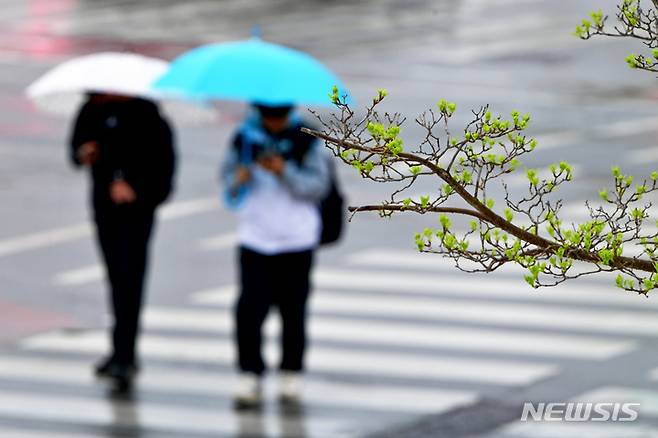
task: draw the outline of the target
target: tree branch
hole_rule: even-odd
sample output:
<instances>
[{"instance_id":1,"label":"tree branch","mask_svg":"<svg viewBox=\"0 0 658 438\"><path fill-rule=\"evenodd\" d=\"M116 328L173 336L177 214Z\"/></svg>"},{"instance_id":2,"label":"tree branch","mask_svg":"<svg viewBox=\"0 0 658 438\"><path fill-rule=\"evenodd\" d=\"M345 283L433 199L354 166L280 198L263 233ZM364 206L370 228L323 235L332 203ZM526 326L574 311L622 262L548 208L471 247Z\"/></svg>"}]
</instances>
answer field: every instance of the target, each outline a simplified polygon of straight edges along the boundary
<instances>
[{"instance_id":1,"label":"tree branch","mask_svg":"<svg viewBox=\"0 0 658 438\"><path fill-rule=\"evenodd\" d=\"M564 246L556 241L551 241L518 227L497 214L472 195L445 170L429 160L411 153L400 152L396 156L408 162L413 162L425 166L445 182L468 204L476 210L429 207L424 211L432 211L470 215L537 247L543 252L550 253L555 253ZM573 259L596 264L604 264L617 270L630 269L653 273L656 272L653 261L623 256L615 256L609 262L604 263L599 254L579 248L568 248L562 255ZM381 154L385 153L384 149L359 145L345 140L328 135L322 132L302 127L303 132L345 149L351 149L368 153ZM367 206L365 207L352 207L351 211L412 211L421 212L423 208L399 206Z\"/></svg>"}]
</instances>

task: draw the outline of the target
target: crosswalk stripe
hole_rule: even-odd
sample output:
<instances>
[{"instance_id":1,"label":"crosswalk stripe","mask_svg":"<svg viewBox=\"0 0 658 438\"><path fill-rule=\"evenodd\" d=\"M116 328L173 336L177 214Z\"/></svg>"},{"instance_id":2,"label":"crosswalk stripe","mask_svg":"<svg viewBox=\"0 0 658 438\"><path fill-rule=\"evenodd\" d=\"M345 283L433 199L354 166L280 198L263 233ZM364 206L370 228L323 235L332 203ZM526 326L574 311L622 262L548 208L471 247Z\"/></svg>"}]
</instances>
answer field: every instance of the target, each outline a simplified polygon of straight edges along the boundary
<instances>
[{"instance_id":1,"label":"crosswalk stripe","mask_svg":"<svg viewBox=\"0 0 658 438\"><path fill-rule=\"evenodd\" d=\"M658 368L655 368L650 371L648 376L651 381L658 381Z\"/></svg>"},{"instance_id":2,"label":"crosswalk stripe","mask_svg":"<svg viewBox=\"0 0 658 438\"><path fill-rule=\"evenodd\" d=\"M658 336L658 319L654 313L644 313L609 310L580 310L561 307L528 304L498 303L474 299L464 300L455 300L431 297L403 297L374 293L355 293L324 290L320 289L314 293L312 300L313 309L317 312L327 312L358 317L409 318L437 321L461 321L482 324L498 324L503 326L548 328L630 335ZM195 295L192 300L198 304L227 306L232 302L232 298L226 294L226 289L215 291L205 291Z\"/></svg>"},{"instance_id":3,"label":"crosswalk stripe","mask_svg":"<svg viewBox=\"0 0 658 438\"><path fill-rule=\"evenodd\" d=\"M648 416L658 418L658 391L637 388L618 386L608 386L598 388L573 398L572 400L592 402L607 402L630 403L640 403L639 414L641 417Z\"/></svg>"},{"instance_id":4,"label":"crosswalk stripe","mask_svg":"<svg viewBox=\"0 0 658 438\"><path fill-rule=\"evenodd\" d=\"M543 300L573 302L581 302L629 306L644 309L658 309L658 300L648 299L635 294L626 293L614 287L614 275L601 274L603 280L590 278L571 281L558 287L536 291L528 290L521 277L528 272L519 266L513 265L504 266L492 274L476 273L469 274L461 272L456 268L453 260L434 254L420 253L414 250L382 248L374 248L350 254L347 259L348 266L389 269L393 268L404 271L430 271L441 274L441 279L447 279L449 286L455 277L462 276L469 279L468 284L473 286L468 292L482 284L486 285L484 293L492 283L502 283L501 289L507 289L506 297L532 299L539 298ZM436 288L437 292L444 292L443 281Z\"/></svg>"},{"instance_id":5,"label":"crosswalk stripe","mask_svg":"<svg viewBox=\"0 0 658 438\"><path fill-rule=\"evenodd\" d=\"M194 200L182 201L164 205L158 212L158 217L163 220L170 220L182 218L213 211L218 210L220 206L219 201L213 197L207 197L209 198L192 199Z\"/></svg>"},{"instance_id":6,"label":"crosswalk stripe","mask_svg":"<svg viewBox=\"0 0 658 438\"><path fill-rule=\"evenodd\" d=\"M1 432L3 438L99 438L98 435L91 435L86 433L56 432L43 430L39 431L5 427L7 426L2 426Z\"/></svg>"},{"instance_id":7,"label":"crosswalk stripe","mask_svg":"<svg viewBox=\"0 0 658 438\"><path fill-rule=\"evenodd\" d=\"M237 233L225 233L219 235L203 239L200 243L201 249L208 250L222 250L234 247L237 243Z\"/></svg>"},{"instance_id":8,"label":"crosswalk stripe","mask_svg":"<svg viewBox=\"0 0 658 438\"><path fill-rule=\"evenodd\" d=\"M584 436L602 438L617 438L622 436L626 438L658 438L658 430L644 424L640 424L624 422L590 422L529 421L527 422L515 422L504 426L497 431L502 438L579 438ZM609 386L597 388L574 397L569 401L588 403L636 403L640 405L634 407L638 412L640 420L650 417L654 420L658 415L658 392L649 390L626 387ZM622 417L627 419L627 414L622 412ZM607 412L612 411L608 404Z\"/></svg>"},{"instance_id":9,"label":"crosswalk stripe","mask_svg":"<svg viewBox=\"0 0 658 438\"><path fill-rule=\"evenodd\" d=\"M466 359L446 356L388 352L363 352L352 349L329 347L311 347L308 359L309 369L333 373L374 376L389 378L423 378L429 380L450 379L504 385L524 385L554 374L558 369L553 365L521 361L480 359ZM234 363L234 349L231 341L221 339L214 341L198 338L180 338L147 334L142 337L140 347L146 357L187 362L222 363L229 365ZM94 332L75 334L52 333L41 335L26 339L21 345L30 350L103 354L108 348L107 336L104 332ZM266 348L267 356L273 364L277 355L275 346L271 343Z\"/></svg>"},{"instance_id":10,"label":"crosswalk stripe","mask_svg":"<svg viewBox=\"0 0 658 438\"><path fill-rule=\"evenodd\" d=\"M155 403L142 403L136 410L130 402L115 401L109 402L105 400L78 396L37 394L26 392L3 390L0 394L0 416L9 416L26 420L36 420L62 422L81 423L98 427L108 427L143 428L184 434L189 433L231 433L245 432L252 437L258 430L240 431L236 425L233 416L228 412L212 408L190 407L178 405L174 406ZM329 434L336 431L337 420L311 417L304 420L313 425L312 429L318 433ZM289 421L284 418L278 419L273 415L264 414L264 419L271 425L266 430L278 430L295 426L291 424L285 426L281 424Z\"/></svg>"},{"instance_id":11,"label":"crosswalk stripe","mask_svg":"<svg viewBox=\"0 0 658 438\"><path fill-rule=\"evenodd\" d=\"M596 127L589 132L574 130L570 130L550 132L536 136L538 144L538 150L541 150L565 147L587 140L591 140L593 134L596 138L611 139L649 132L658 131L658 118L654 117L625 120ZM633 157L632 161L639 162L647 162L638 159L641 155L632 152L630 156ZM655 153L650 153L650 157L655 155Z\"/></svg>"},{"instance_id":12,"label":"crosswalk stripe","mask_svg":"<svg viewBox=\"0 0 658 438\"><path fill-rule=\"evenodd\" d=\"M509 187L522 187L528 188L530 184L526 172L517 172L505 176L504 183ZM537 177L541 180L552 180L552 173L548 167L542 167L537 169ZM574 175L579 175L582 168L578 165L572 165L572 171ZM519 219L523 219L522 217L518 217L515 221L516 223Z\"/></svg>"},{"instance_id":13,"label":"crosswalk stripe","mask_svg":"<svg viewBox=\"0 0 658 438\"><path fill-rule=\"evenodd\" d=\"M658 304L637 295L622 292L612 284L608 287L582 281L578 283L564 284L551 288L536 290L525 283L520 275L517 280L493 275L479 274L469 274L456 271L454 275L422 273L396 272L378 270L354 270L330 268L316 269L313 276L314 284L319 288L328 289L333 288L353 290L368 290L384 292L406 293L421 292L464 297L509 298L531 300L535 298L548 301L616 304L641 303L647 308L656 308ZM383 261L385 256L376 256L376 261L387 267L394 264L393 260ZM441 257L434 254L437 263L441 263ZM433 255L426 255L428 261ZM431 263L425 260L420 263ZM399 261L404 265L405 261Z\"/></svg>"},{"instance_id":14,"label":"crosswalk stripe","mask_svg":"<svg viewBox=\"0 0 658 438\"><path fill-rule=\"evenodd\" d=\"M77 286L102 281L105 277L105 268L97 263L57 273L53 278L53 283L58 286L68 286L66 287ZM200 245L204 250L221 250L231 248L235 246L237 240L235 233L225 233L214 237L203 240Z\"/></svg>"},{"instance_id":15,"label":"crosswalk stripe","mask_svg":"<svg viewBox=\"0 0 658 438\"><path fill-rule=\"evenodd\" d=\"M100 281L105 277L105 270L101 265L93 264L76 269L57 273L53 279L53 283L59 286L75 286Z\"/></svg>"},{"instance_id":16,"label":"crosswalk stripe","mask_svg":"<svg viewBox=\"0 0 658 438\"><path fill-rule=\"evenodd\" d=\"M572 217L578 220L582 220L590 218L589 210L588 209L584 202L574 202L565 205L561 210L562 213L570 217ZM649 218L658 219L658 206L655 205L650 208L647 211ZM601 203L597 201L592 204L594 208L598 207ZM646 225L652 225L653 220L646 220ZM612 210L606 205L606 211L610 212Z\"/></svg>"},{"instance_id":17,"label":"crosswalk stripe","mask_svg":"<svg viewBox=\"0 0 658 438\"><path fill-rule=\"evenodd\" d=\"M567 131L550 132L552 133L541 134L535 137L537 141L537 145L538 150L542 150L563 147L576 143L582 140L582 135L579 131L573 130L565 130Z\"/></svg>"},{"instance_id":18,"label":"crosswalk stripe","mask_svg":"<svg viewBox=\"0 0 658 438\"><path fill-rule=\"evenodd\" d=\"M624 120L601 126L597 133L600 137L627 137L641 133L658 131L658 118L654 116L655 117L647 117L635 119Z\"/></svg>"},{"instance_id":19,"label":"crosswalk stripe","mask_svg":"<svg viewBox=\"0 0 658 438\"><path fill-rule=\"evenodd\" d=\"M465 44L461 44L453 45L449 51L447 47L437 47L434 52L440 51L441 55L440 59L442 63L458 65L463 65L516 52L531 51L546 51L546 38L542 36L528 36L522 39L517 38L497 39L492 39L485 44L472 42ZM573 42L573 38L568 35L562 35L552 38L552 48L565 46Z\"/></svg>"},{"instance_id":20,"label":"crosswalk stripe","mask_svg":"<svg viewBox=\"0 0 658 438\"><path fill-rule=\"evenodd\" d=\"M355 318L335 318L317 315L310 319L310 339L317 341L335 341L351 343L356 342L379 346L387 346L437 348L444 348L468 351L481 351L545 357L561 357L581 359L608 359L617 355L627 353L636 346L633 341L604 340L592 337L558 335L505 330L466 328L451 326L421 325L389 321L385 322L365 321ZM145 325L149 328L175 330L191 333L200 332L216 332L228 335L233 331L233 323L229 311L184 310L161 308L152 308L147 310L144 316ZM273 339L279 332L280 326L278 318L269 318L266 325L266 331Z\"/></svg>"},{"instance_id":21,"label":"crosswalk stripe","mask_svg":"<svg viewBox=\"0 0 658 438\"><path fill-rule=\"evenodd\" d=\"M627 161L636 164L643 164L652 163L658 161L658 149L654 146L645 148L629 151L627 156Z\"/></svg>"},{"instance_id":22,"label":"crosswalk stripe","mask_svg":"<svg viewBox=\"0 0 658 438\"><path fill-rule=\"evenodd\" d=\"M327 382L307 376L303 390L305 402L327 406L359 409L406 412L418 414L443 411L450 408L472 402L477 398L476 394L469 391L417 388L403 388L380 384ZM211 396L231 396L235 383L235 377L231 374L200 370L170 369L154 366L148 366L139 377L137 384L139 389L170 394L201 394ZM0 367L0 379L9 381L24 380L39 384L51 384L55 383L93 386L96 381L92 375L88 364L77 361L48 358L48 367L43 367L43 360L38 358L4 357ZM274 395L275 387L266 380L265 393L268 397Z\"/></svg>"},{"instance_id":23,"label":"crosswalk stripe","mask_svg":"<svg viewBox=\"0 0 658 438\"><path fill-rule=\"evenodd\" d=\"M0 241L0 257L14 254L30 250L54 245L84 238L90 236L92 231L91 225L87 224L82 224L74 226L59 228L12 238L6 240Z\"/></svg>"},{"instance_id":24,"label":"crosswalk stripe","mask_svg":"<svg viewBox=\"0 0 658 438\"><path fill-rule=\"evenodd\" d=\"M580 202L574 202L566 204L561 210L562 217L569 218L568 221L577 223L591 220L591 215L584 201ZM648 216L644 221L642 225L642 234L649 235L658 234L658 226L656 221L658 218L658 206L652 205L646 212ZM634 243L630 243L625 246L624 255L631 256L636 256L645 257L644 249L640 244L637 238ZM602 203L595 201L590 204L596 210ZM614 209L604 205L604 210L610 215Z\"/></svg>"},{"instance_id":25,"label":"crosswalk stripe","mask_svg":"<svg viewBox=\"0 0 658 438\"><path fill-rule=\"evenodd\" d=\"M501 438L581 438L585 437L608 438L658 438L658 431L653 427L641 424L604 422L600 423L584 422L562 422L553 421L549 422L517 422L498 430L495 436Z\"/></svg>"},{"instance_id":26,"label":"crosswalk stripe","mask_svg":"<svg viewBox=\"0 0 658 438\"><path fill-rule=\"evenodd\" d=\"M76 225L37 232L4 240L0 240L0 257L11 255L27 251L56 245L86 238L92 234L93 229L90 224L80 224ZM207 212L215 210L219 208L219 202L214 198L202 198L185 201L181 201L174 203L165 205L158 213L159 218L166 220L173 220Z\"/></svg>"}]
</instances>

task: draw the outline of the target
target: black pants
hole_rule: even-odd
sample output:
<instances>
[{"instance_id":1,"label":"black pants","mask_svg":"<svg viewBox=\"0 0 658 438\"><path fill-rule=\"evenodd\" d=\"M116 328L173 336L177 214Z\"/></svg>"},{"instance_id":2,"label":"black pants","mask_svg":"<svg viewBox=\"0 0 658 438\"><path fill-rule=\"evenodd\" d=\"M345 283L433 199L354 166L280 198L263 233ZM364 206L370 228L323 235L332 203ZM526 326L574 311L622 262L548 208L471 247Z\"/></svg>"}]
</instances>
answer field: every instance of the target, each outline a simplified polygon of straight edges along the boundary
<instances>
[{"instance_id":1,"label":"black pants","mask_svg":"<svg viewBox=\"0 0 658 438\"><path fill-rule=\"evenodd\" d=\"M303 360L306 343L306 305L310 287L310 272L314 252L308 251L270 255L266 255L244 248L239 248L241 289L236 309L238 355L239 367L242 371L261 374L266 370L261 351L262 337L262 325L272 305L278 307L282 321L282 356L279 369L289 371L301 371L303 367Z\"/></svg>"},{"instance_id":2,"label":"black pants","mask_svg":"<svg viewBox=\"0 0 658 438\"><path fill-rule=\"evenodd\" d=\"M111 302L114 319L112 334L113 348L113 358L123 363L134 363L139 321L147 262L149 241L153 225L154 213L153 208L143 208L138 205L129 205L125 206L112 206L96 211L96 220L98 240L105 260L111 292Z\"/></svg>"}]
</instances>

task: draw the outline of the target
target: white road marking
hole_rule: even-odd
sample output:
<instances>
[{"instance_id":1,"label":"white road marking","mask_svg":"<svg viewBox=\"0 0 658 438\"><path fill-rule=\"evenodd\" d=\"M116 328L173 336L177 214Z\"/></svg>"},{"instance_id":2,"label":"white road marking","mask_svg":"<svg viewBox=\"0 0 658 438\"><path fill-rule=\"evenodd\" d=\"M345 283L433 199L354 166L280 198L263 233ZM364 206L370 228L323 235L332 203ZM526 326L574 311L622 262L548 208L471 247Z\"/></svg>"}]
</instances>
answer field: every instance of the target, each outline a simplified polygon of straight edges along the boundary
<instances>
[{"instance_id":1,"label":"white road marking","mask_svg":"<svg viewBox=\"0 0 658 438\"><path fill-rule=\"evenodd\" d=\"M12 238L0 240L0 257L24 252L37 249L49 247L82 239L87 238L92 234L93 228L91 224L79 224L72 226L52 229ZM166 220L178 219L216 210L219 208L219 202L214 198L203 198L195 200L182 201L166 205L160 210L158 214L161 219Z\"/></svg>"},{"instance_id":2,"label":"white road marking","mask_svg":"<svg viewBox=\"0 0 658 438\"><path fill-rule=\"evenodd\" d=\"M59 286L75 286L100 281L105 278L105 269L100 265L95 264L84 267L59 273L53 278L53 283Z\"/></svg>"},{"instance_id":3,"label":"white road marking","mask_svg":"<svg viewBox=\"0 0 658 438\"><path fill-rule=\"evenodd\" d=\"M517 421L499 429L497 433L506 438L577 438L586 437L609 438L658 438L658 430L649 426L642 424L626 422L595 422L531 421L522 423ZM658 392L654 391L634 388L609 386L611 387L601 387L572 398L568 401L588 403L637 403L641 405L633 407L638 411L640 422L644 417L658 418ZM619 418L627 418L628 414L621 412ZM607 412L611 412L612 408L608 406ZM521 415L521 409L519 409L519 419ZM597 418L599 414L594 413Z\"/></svg>"},{"instance_id":4,"label":"white road marking","mask_svg":"<svg viewBox=\"0 0 658 438\"><path fill-rule=\"evenodd\" d=\"M484 59L489 59L514 53L546 50L546 38L542 36L527 36L523 38L491 39L483 44L482 40L478 43L456 44L451 48L444 46L440 46L432 50L435 54L439 55L442 63L458 65L468 64L480 61ZM573 38L568 35L560 35L551 39L552 49L566 46L573 42Z\"/></svg>"},{"instance_id":5,"label":"white road marking","mask_svg":"<svg viewBox=\"0 0 658 438\"><path fill-rule=\"evenodd\" d=\"M92 264L71 270L64 271L56 274L53 279L53 283L58 286L72 287L102 281L106 275L104 267L98 264ZM235 233L226 233L201 241L201 247L206 250L211 250L215 251L228 249L234 247L237 241L237 237Z\"/></svg>"},{"instance_id":6,"label":"white road marking","mask_svg":"<svg viewBox=\"0 0 658 438\"><path fill-rule=\"evenodd\" d=\"M658 118L654 116L652 117L648 117L637 119L625 120L604 125L601 125L597 130L597 136L606 137L626 137L642 133L658 131Z\"/></svg>"},{"instance_id":7,"label":"white road marking","mask_svg":"<svg viewBox=\"0 0 658 438\"><path fill-rule=\"evenodd\" d=\"M562 302L576 302L589 303L593 301L608 304L642 303L645 308L650 307L656 308L656 304L635 294L624 293L613 285L597 285L587 282L563 284L556 287L534 290L521 279L507 278L490 274L469 274L457 272L453 275L409 272L355 269L322 268L315 271L313 275L314 284L321 289L340 289L399 293L403 294L417 292L466 297L507 298L530 300L538 296L543 300Z\"/></svg>"},{"instance_id":8,"label":"white road marking","mask_svg":"<svg viewBox=\"0 0 658 438\"><path fill-rule=\"evenodd\" d=\"M539 135L535 137L537 141L537 150L549 149L563 147L579 142L582 138L580 131L570 130Z\"/></svg>"},{"instance_id":9,"label":"white road marking","mask_svg":"<svg viewBox=\"0 0 658 438\"><path fill-rule=\"evenodd\" d=\"M457 380L505 385L526 385L555 374L559 368L551 364L509 360L495 360L478 358L467 359L442 355L424 355L394 352L361 352L354 349L312 346L309 352L308 361L309 368L320 372L341 373L362 376L378 376L388 378L416 378L420 376L428 380ZM141 339L140 349L145 357L195 363L199 362L214 364L221 363L229 366L235 363L235 354L232 340L209 341L205 338L185 338L144 334ZM108 349L108 337L104 331L92 331L84 333L50 333L26 339L20 344L26 349L36 351L103 354ZM265 350L270 363L274 363L277 356L277 348L270 342Z\"/></svg>"},{"instance_id":10,"label":"white road marking","mask_svg":"<svg viewBox=\"0 0 658 438\"><path fill-rule=\"evenodd\" d=\"M575 145L585 141L591 141L592 137L604 139L612 139L620 137L626 137L655 131L658 132L658 118L654 117L646 117L644 118L625 120L608 124L600 125L594 128L591 133L579 130L569 130L545 133L535 137L538 143L537 148L538 151ZM638 152L631 153L631 161L638 159Z\"/></svg>"},{"instance_id":11,"label":"white road marking","mask_svg":"<svg viewBox=\"0 0 658 438\"><path fill-rule=\"evenodd\" d=\"M52 246L89 237L92 233L92 228L90 224L82 224L74 226L59 228L8 239L0 241L0 257L14 254L40 248Z\"/></svg>"},{"instance_id":12,"label":"white road marking","mask_svg":"<svg viewBox=\"0 0 658 438\"><path fill-rule=\"evenodd\" d=\"M204 239L200 243L201 249L212 251L228 249L237 246L237 234L232 232L230 233L226 233Z\"/></svg>"},{"instance_id":13,"label":"white road marking","mask_svg":"<svg viewBox=\"0 0 658 438\"><path fill-rule=\"evenodd\" d=\"M352 291L329 291L321 289L313 293L312 306L314 311L359 317L398 318L422 319L439 322L456 321L517 327L550 328L629 335L658 336L658 319L654 312L639 312L608 310L578 310L565 306L547 306L543 304L527 304L499 303L474 299L464 300L455 300L431 297L391 296L374 292L357 294ZM198 304L228 306L234 299L221 291L206 291L201 294L196 294L192 300Z\"/></svg>"},{"instance_id":14,"label":"white road marking","mask_svg":"<svg viewBox=\"0 0 658 438\"><path fill-rule=\"evenodd\" d=\"M51 395L7 390L0 392L0 415L24 420L61 421L90 424L99 427L112 427L141 428L170 432L176 432L184 436L195 433L222 434L236 434L240 432L236 426L235 418L231 413L214 408L192 407L179 405L159 404L154 402L140 403L138 409L130 402L113 401L109 402L104 399L59 394ZM336 433L337 425L343 425L335 419L311 417L304 422L311 424L314 431L325 436L332 436L332 432ZM295 425L283 425L286 419L278 419L273 415L267 415L264 419L268 424L267 430L278 430ZM250 436L256 436L257 430L245 431Z\"/></svg>"},{"instance_id":15,"label":"white road marking","mask_svg":"<svg viewBox=\"0 0 658 438\"><path fill-rule=\"evenodd\" d=\"M376 410L406 412L418 414L443 411L456 406L472 402L477 398L475 393L468 391L416 388L408 388L364 382L328 382L307 376L303 389L305 401L322 405ZM150 365L147 372L140 374L138 381L138 389L169 394L199 394L207 396L231 396L236 383L235 375L231 372L224 373L201 370L169 369ZM0 380L23 380L43 384L61 384L93 386L97 380L91 375L89 364L79 360L48 359L48 366L44 368L42 358L3 357L0 367ZM265 393L274 392L274 388L266 382Z\"/></svg>"},{"instance_id":16,"label":"white road marking","mask_svg":"<svg viewBox=\"0 0 658 438\"><path fill-rule=\"evenodd\" d=\"M55 432L51 430L46 431L42 430L35 430L12 428L4 426L2 428L2 437L5 438L99 438L99 435L91 435L82 433L59 432Z\"/></svg>"},{"instance_id":17,"label":"white road marking","mask_svg":"<svg viewBox=\"0 0 658 438\"><path fill-rule=\"evenodd\" d=\"M626 353L635 348L636 343L632 341L602 339L591 337L568 335L559 335L518 331L469 328L444 325L440 326L405 323L391 321L383 322L367 321L357 318L338 318L316 315L310 319L310 338L319 341L355 342L382 347L403 347L444 348L461 351L479 351L545 357L559 357L602 360ZM184 310L164 308L150 308L145 312L144 321L147 328L174 330L189 333L219 333L229 336L233 331L232 315L228 309L218 311L194 310ZM273 339L277 338L280 329L279 318L269 318L264 331Z\"/></svg>"},{"instance_id":18,"label":"white road marking","mask_svg":"<svg viewBox=\"0 0 658 438\"><path fill-rule=\"evenodd\" d=\"M543 422L526 422L522 423L518 421L498 430L497 436L504 438L581 438L585 437L608 438L658 438L658 431L650 426L632 423L618 423L604 422L600 423L584 422L561 422L557 421ZM519 419L522 412L519 410Z\"/></svg>"},{"instance_id":19,"label":"white road marking","mask_svg":"<svg viewBox=\"0 0 658 438\"><path fill-rule=\"evenodd\" d=\"M597 281L574 280L551 289L527 290L521 279L528 272L518 265L510 265L499 268L495 273L485 273L469 274L459 271L455 266L454 261L436 254L420 253L415 250L408 250L384 248L374 248L351 254L347 259L347 264L351 267L361 267L385 269L395 269L403 271L429 271L440 275L446 279L446 285L450 286L455 278L463 276L473 290L476 286L484 292L491 290L484 286L500 282L508 287L508 291L500 295L505 297L534 300L538 295L543 300L562 302L576 302L591 303L594 299L592 293L596 295L596 301L602 304L620 305L645 309L658 309L658 300L624 292L614 286L614 275L600 274ZM443 282L436 289L437 294L444 292ZM499 288L494 285L491 296L499 296L495 291ZM473 267L463 262L462 266L468 268Z\"/></svg>"},{"instance_id":20,"label":"white road marking","mask_svg":"<svg viewBox=\"0 0 658 438\"><path fill-rule=\"evenodd\" d=\"M158 211L158 217L163 220L170 220L182 218L218 210L220 206L219 200L213 197L210 197L178 202L164 205L161 210Z\"/></svg>"},{"instance_id":21,"label":"white road marking","mask_svg":"<svg viewBox=\"0 0 658 438\"><path fill-rule=\"evenodd\" d=\"M651 147L629 151L627 157L627 161L634 164L643 164L652 163L658 161L658 147Z\"/></svg>"}]
</instances>

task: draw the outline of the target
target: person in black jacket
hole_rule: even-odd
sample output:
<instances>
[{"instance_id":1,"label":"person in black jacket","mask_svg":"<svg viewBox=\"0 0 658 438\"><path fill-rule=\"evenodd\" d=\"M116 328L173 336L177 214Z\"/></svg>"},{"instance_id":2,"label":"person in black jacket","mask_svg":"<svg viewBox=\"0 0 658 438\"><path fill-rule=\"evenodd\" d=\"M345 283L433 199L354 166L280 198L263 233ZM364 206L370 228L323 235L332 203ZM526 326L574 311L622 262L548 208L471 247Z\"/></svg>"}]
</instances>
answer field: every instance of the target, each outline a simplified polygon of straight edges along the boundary
<instances>
[{"instance_id":1,"label":"person in black jacket","mask_svg":"<svg viewBox=\"0 0 658 438\"><path fill-rule=\"evenodd\" d=\"M95 367L97 376L111 378L121 386L128 386L137 372L136 345L150 237L152 232L156 208L166 200L172 190L175 156L172 133L168 123L161 115L156 104L143 99L104 94L90 94L78 114L71 141L71 157L74 165L90 167L93 182L92 199L98 242L106 265L111 294L111 302L114 318L112 334L112 353Z\"/></svg>"}]
</instances>

